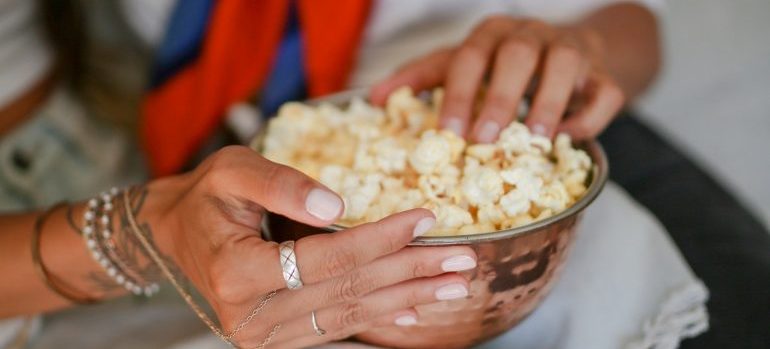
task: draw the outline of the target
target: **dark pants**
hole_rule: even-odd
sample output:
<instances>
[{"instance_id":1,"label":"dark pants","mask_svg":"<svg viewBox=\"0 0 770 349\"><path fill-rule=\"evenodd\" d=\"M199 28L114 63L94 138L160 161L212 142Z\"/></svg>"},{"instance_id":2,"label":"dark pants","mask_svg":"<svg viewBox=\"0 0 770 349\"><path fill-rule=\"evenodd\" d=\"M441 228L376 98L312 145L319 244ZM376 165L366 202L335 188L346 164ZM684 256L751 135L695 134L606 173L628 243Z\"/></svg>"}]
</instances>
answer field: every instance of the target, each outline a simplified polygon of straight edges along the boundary
<instances>
[{"instance_id":1,"label":"dark pants","mask_svg":"<svg viewBox=\"0 0 770 349\"><path fill-rule=\"evenodd\" d=\"M682 343L682 348L770 348L770 235L760 222L717 181L632 115L625 115L614 122L599 139L608 153L610 165L610 177L655 215L668 231L697 276L706 284L710 291L710 299L707 305L710 316L710 330L706 333Z\"/></svg>"}]
</instances>

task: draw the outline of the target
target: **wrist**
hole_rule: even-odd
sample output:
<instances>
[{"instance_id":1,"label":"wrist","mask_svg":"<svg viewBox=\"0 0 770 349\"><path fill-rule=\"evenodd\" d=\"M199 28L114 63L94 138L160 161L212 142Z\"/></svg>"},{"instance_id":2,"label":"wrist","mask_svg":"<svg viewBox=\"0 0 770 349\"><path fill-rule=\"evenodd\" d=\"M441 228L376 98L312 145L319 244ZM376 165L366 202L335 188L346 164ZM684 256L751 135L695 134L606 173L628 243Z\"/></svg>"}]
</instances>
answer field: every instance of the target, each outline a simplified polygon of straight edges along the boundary
<instances>
[{"instance_id":1,"label":"wrist","mask_svg":"<svg viewBox=\"0 0 770 349\"><path fill-rule=\"evenodd\" d=\"M184 194L187 186L181 176L174 176L153 181L145 185L134 188L132 194L135 198L133 202L136 221L143 230L150 235L155 246L162 255L169 257L178 265L178 254L175 247L175 234L181 230L181 222L176 213L175 206Z\"/></svg>"}]
</instances>

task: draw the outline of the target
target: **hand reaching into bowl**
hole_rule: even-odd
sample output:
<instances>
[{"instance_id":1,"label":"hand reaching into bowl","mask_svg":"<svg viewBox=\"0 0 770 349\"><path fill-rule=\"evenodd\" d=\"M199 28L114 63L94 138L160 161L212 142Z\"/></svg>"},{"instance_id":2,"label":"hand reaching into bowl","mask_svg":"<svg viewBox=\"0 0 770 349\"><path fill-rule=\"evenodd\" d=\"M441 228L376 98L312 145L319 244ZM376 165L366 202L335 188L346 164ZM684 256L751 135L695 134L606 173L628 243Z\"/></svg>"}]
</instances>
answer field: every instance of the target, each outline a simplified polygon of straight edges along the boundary
<instances>
[{"instance_id":1,"label":"hand reaching into bowl","mask_svg":"<svg viewBox=\"0 0 770 349\"><path fill-rule=\"evenodd\" d=\"M372 88L371 101L381 104L394 89L406 85L417 91L443 85L445 94L441 108L441 126L480 143L492 143L501 131L517 116L517 110L523 99L532 98L525 122L535 134L552 137L558 132L565 132L578 140L595 137L609 124L628 98L632 98L646 87L657 68L657 44L654 16L647 10L634 4L621 4L607 7L570 26L553 26L538 20L498 16L490 17L478 25L459 45L438 50L404 65L391 76Z\"/></svg>"}]
</instances>

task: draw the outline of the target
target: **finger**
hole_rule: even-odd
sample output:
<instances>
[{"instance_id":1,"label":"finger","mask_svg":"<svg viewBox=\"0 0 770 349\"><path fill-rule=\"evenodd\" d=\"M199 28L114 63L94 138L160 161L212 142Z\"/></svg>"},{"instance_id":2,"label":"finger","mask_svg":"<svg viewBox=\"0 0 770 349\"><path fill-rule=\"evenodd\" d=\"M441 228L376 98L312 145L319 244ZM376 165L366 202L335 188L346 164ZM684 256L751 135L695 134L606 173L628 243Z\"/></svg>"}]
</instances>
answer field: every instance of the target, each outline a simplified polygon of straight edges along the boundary
<instances>
[{"instance_id":1,"label":"finger","mask_svg":"<svg viewBox=\"0 0 770 349\"><path fill-rule=\"evenodd\" d=\"M316 317L318 326L334 339L341 334L350 335L344 330L363 324L367 324L382 316L404 309L419 305L434 303L438 301L457 299L466 297L468 293L468 283L462 276L455 274L445 274L437 277L411 280L403 283L379 290L352 302L322 309L316 311ZM282 325L282 330L276 337L276 343L294 338L315 335L311 320L311 314L307 313L287 322Z\"/></svg>"},{"instance_id":2,"label":"finger","mask_svg":"<svg viewBox=\"0 0 770 349\"><path fill-rule=\"evenodd\" d=\"M201 180L203 185L210 187L209 192L220 193L224 192L251 205L264 207L268 210L288 217L296 221L316 226L324 226L332 223L343 213L344 205L339 196L318 182L293 168L272 162L260 156L254 151L246 147L234 146L221 149L207 161L205 174Z\"/></svg>"},{"instance_id":3,"label":"finger","mask_svg":"<svg viewBox=\"0 0 770 349\"><path fill-rule=\"evenodd\" d=\"M340 276L374 260L402 249L417 236L424 234L435 224L435 217L430 210L420 208L406 211L389 216L377 222L367 223L331 234L322 234L314 235L298 240L295 247L297 258L303 281L307 284L311 284Z\"/></svg>"},{"instance_id":4,"label":"finger","mask_svg":"<svg viewBox=\"0 0 770 349\"><path fill-rule=\"evenodd\" d=\"M415 209L392 215L374 223L369 223L334 233L308 236L297 241L294 248L299 275L304 284L309 285L344 274L378 258L403 248L417 235L423 234L435 224L435 219L431 211L424 209ZM254 302L257 297L270 291L285 288L286 282L283 277L278 244L266 243L257 237L253 236L238 241L228 242L220 250L208 271L211 276L210 285L216 299L231 305L241 305L247 302Z\"/></svg>"},{"instance_id":5,"label":"finger","mask_svg":"<svg viewBox=\"0 0 770 349\"><path fill-rule=\"evenodd\" d=\"M413 307L382 316L370 322L350 327L336 333L328 333L322 336L313 335L296 338L283 342L276 343L274 348L297 348L310 347L331 341L341 340L373 328L391 327L392 326L407 327L415 325L418 320L418 316L417 312ZM365 347L374 349L374 347Z\"/></svg>"},{"instance_id":6,"label":"finger","mask_svg":"<svg viewBox=\"0 0 770 349\"><path fill-rule=\"evenodd\" d=\"M475 29L462 45L456 50L449 65L445 82L445 97L442 102L440 116L440 125L444 128L451 130L460 136L465 136L468 125L472 115L474 103L490 61L497 46L505 33L513 28L511 21L502 19L495 19L487 21Z\"/></svg>"},{"instance_id":7,"label":"finger","mask_svg":"<svg viewBox=\"0 0 770 349\"><path fill-rule=\"evenodd\" d=\"M590 78L586 86L586 89L588 101L580 109L570 116L559 126L558 131L567 133L571 135L573 139L580 140L592 138L598 135L612 120L621 109L624 103L625 99L622 89L609 77L602 75L595 75Z\"/></svg>"},{"instance_id":8,"label":"finger","mask_svg":"<svg viewBox=\"0 0 770 349\"><path fill-rule=\"evenodd\" d=\"M473 138L480 143L489 143L496 140L501 129L512 121L518 108L521 99L526 90L538 64L541 47L539 40L533 36L522 33L505 40L497 51L491 84L482 109L472 131Z\"/></svg>"},{"instance_id":9,"label":"finger","mask_svg":"<svg viewBox=\"0 0 770 349\"><path fill-rule=\"evenodd\" d=\"M372 87L370 91L370 99L374 105L383 105L386 101L388 96L396 89L403 86L407 86L411 87L413 91L420 91L438 86L443 83L450 60L452 52L449 48L442 49L420 58L400 68L391 76L379 82Z\"/></svg>"},{"instance_id":10,"label":"finger","mask_svg":"<svg viewBox=\"0 0 770 349\"><path fill-rule=\"evenodd\" d=\"M563 41L554 43L547 51L543 68L543 72L528 116L525 122L534 133L551 138L565 111L572 92L575 88L576 82L583 65L583 59L581 53L575 46Z\"/></svg>"},{"instance_id":11,"label":"finger","mask_svg":"<svg viewBox=\"0 0 770 349\"><path fill-rule=\"evenodd\" d=\"M469 270L476 267L476 256L472 249L466 246L452 246L448 247L411 247L380 258L367 265L333 279L305 287L295 292L283 292L277 295L272 303L278 308L284 310L285 314L299 314L306 313L314 309L322 308L342 303L354 301L376 290L412 279L436 276L444 273ZM284 321L286 318L278 318L277 321Z\"/></svg>"}]
</instances>

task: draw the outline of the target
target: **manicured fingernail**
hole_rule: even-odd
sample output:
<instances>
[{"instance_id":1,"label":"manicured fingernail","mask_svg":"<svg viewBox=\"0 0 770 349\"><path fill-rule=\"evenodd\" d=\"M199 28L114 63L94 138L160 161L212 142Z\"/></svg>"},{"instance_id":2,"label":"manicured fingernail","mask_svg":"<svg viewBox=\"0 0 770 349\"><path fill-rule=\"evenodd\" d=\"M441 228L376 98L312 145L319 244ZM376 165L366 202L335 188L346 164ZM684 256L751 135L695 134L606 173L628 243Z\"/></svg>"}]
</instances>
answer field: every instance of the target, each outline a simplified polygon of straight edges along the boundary
<instances>
[{"instance_id":1,"label":"manicured fingernail","mask_svg":"<svg viewBox=\"0 0 770 349\"><path fill-rule=\"evenodd\" d=\"M437 300L450 300L454 299L463 298L468 295L468 289L462 284L457 283L453 284L449 284L441 287L436 290L435 295Z\"/></svg>"},{"instance_id":2,"label":"manicured fingernail","mask_svg":"<svg viewBox=\"0 0 770 349\"><path fill-rule=\"evenodd\" d=\"M441 264L442 271L449 272L462 271L472 269L476 267L476 261L472 258L468 256L464 255L460 255L446 258Z\"/></svg>"},{"instance_id":3,"label":"manicured fingernail","mask_svg":"<svg viewBox=\"0 0 770 349\"><path fill-rule=\"evenodd\" d=\"M463 130L463 125L462 121L458 118L450 118L446 120L445 124L445 128L451 131L457 135L461 137L462 137L464 133Z\"/></svg>"},{"instance_id":4,"label":"manicured fingernail","mask_svg":"<svg viewBox=\"0 0 770 349\"><path fill-rule=\"evenodd\" d=\"M531 132L534 134L542 136L546 136L547 135L545 126L541 124L535 124L531 126Z\"/></svg>"},{"instance_id":5,"label":"manicured fingernail","mask_svg":"<svg viewBox=\"0 0 770 349\"><path fill-rule=\"evenodd\" d=\"M416 224L413 230L413 237L417 237L422 235L429 231L435 224L436 222L435 218L431 217L426 217L419 220Z\"/></svg>"},{"instance_id":6,"label":"manicured fingernail","mask_svg":"<svg viewBox=\"0 0 770 349\"><path fill-rule=\"evenodd\" d=\"M497 122L491 121L486 121L479 130L478 136L477 140L482 143L490 143L494 141L497 137L500 131L500 127Z\"/></svg>"},{"instance_id":7,"label":"manicured fingernail","mask_svg":"<svg viewBox=\"0 0 770 349\"><path fill-rule=\"evenodd\" d=\"M416 324L417 320L414 316L410 315L405 315L399 317L394 320L395 324L399 326L411 326Z\"/></svg>"},{"instance_id":8,"label":"manicured fingernail","mask_svg":"<svg viewBox=\"0 0 770 349\"><path fill-rule=\"evenodd\" d=\"M327 221L333 220L335 218L340 214L343 207L343 204L340 198L336 195L326 190L316 188L311 190L307 196L305 204L307 212L319 219Z\"/></svg>"}]
</instances>

